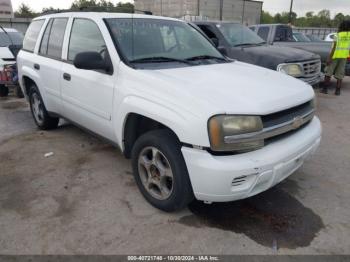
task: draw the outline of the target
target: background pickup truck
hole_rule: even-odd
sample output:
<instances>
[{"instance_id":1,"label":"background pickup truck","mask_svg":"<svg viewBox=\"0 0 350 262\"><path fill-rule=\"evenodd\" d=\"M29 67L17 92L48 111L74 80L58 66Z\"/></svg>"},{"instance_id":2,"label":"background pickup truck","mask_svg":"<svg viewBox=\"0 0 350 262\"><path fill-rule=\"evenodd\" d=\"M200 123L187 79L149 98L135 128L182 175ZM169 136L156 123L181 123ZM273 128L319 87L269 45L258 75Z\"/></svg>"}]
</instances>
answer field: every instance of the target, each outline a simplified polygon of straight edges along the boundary
<instances>
[{"instance_id":1,"label":"background pickup truck","mask_svg":"<svg viewBox=\"0 0 350 262\"><path fill-rule=\"evenodd\" d=\"M200 22L195 22L195 25L199 27L214 43L222 54L234 59L244 62L260 66L287 74L299 79L311 85L316 85L323 79L323 75L321 72L321 64L319 55L306 51L293 48L267 45L265 41L248 28L238 23L224 22L209 22L204 21Z\"/></svg>"},{"instance_id":2,"label":"background pickup truck","mask_svg":"<svg viewBox=\"0 0 350 262\"><path fill-rule=\"evenodd\" d=\"M332 46L332 42L325 42L327 41L319 42L296 42L293 37L293 32L291 27L287 25L279 24L262 24L258 25L250 26L250 29L257 33L257 34L269 44L278 46L282 46L291 47L308 51L318 54L321 58L322 64L323 69L325 65ZM347 70L347 75L350 76L350 70ZM348 68L350 66L348 61Z\"/></svg>"}]
</instances>

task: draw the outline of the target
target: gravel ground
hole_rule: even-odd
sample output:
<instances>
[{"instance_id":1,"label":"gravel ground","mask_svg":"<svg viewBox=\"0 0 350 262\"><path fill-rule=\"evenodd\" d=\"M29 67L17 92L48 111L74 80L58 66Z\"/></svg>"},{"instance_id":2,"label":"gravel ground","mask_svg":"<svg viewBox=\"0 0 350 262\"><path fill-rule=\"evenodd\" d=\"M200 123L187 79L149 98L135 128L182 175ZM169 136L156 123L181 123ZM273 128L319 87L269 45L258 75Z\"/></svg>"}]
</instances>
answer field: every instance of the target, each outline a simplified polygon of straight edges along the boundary
<instances>
[{"instance_id":1,"label":"gravel ground","mask_svg":"<svg viewBox=\"0 0 350 262\"><path fill-rule=\"evenodd\" d=\"M7 254L222 254L350 254L350 160L350 82L347 78L342 97L318 95L318 112L324 127L323 141L319 151L303 167L284 182L267 192L246 200L223 204L206 205L195 201L188 209L177 213L167 214L151 207L142 197L135 185L131 172L130 162L123 157L119 150L107 144L69 124L63 123L56 131L44 132L36 129L25 101L11 97L0 100L0 254ZM51 152L53 156L45 158L45 154Z\"/></svg>"}]
</instances>

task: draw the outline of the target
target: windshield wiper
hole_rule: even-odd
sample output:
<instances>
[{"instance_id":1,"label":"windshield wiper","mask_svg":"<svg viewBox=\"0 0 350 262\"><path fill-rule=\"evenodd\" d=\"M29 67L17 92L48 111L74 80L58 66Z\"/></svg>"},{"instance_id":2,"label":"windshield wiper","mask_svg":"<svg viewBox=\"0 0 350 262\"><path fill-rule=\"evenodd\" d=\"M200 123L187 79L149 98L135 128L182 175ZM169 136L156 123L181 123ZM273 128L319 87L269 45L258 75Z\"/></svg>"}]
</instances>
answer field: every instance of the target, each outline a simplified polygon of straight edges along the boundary
<instances>
[{"instance_id":1,"label":"windshield wiper","mask_svg":"<svg viewBox=\"0 0 350 262\"><path fill-rule=\"evenodd\" d=\"M157 63L172 62L176 62L188 64L193 64L186 60L185 60L168 57L148 57L144 58L136 59L130 61L130 63Z\"/></svg>"},{"instance_id":2,"label":"windshield wiper","mask_svg":"<svg viewBox=\"0 0 350 262\"><path fill-rule=\"evenodd\" d=\"M240 43L242 44L238 44L234 45L234 47L249 46L251 46L263 44L264 43Z\"/></svg>"},{"instance_id":3,"label":"windshield wiper","mask_svg":"<svg viewBox=\"0 0 350 262\"><path fill-rule=\"evenodd\" d=\"M219 57L207 55L200 55L202 56L198 56L190 57L184 60L189 61L203 60L214 59L222 61L226 61L228 60L222 57Z\"/></svg>"}]
</instances>

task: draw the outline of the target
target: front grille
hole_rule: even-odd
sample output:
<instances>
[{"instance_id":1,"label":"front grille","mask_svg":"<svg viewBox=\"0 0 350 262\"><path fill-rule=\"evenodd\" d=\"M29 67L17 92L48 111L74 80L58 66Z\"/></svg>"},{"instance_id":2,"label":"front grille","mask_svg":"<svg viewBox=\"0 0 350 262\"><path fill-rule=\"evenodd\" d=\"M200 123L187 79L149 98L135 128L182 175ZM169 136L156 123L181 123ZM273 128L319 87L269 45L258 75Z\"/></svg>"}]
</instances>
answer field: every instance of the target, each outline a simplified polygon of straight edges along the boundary
<instances>
[{"instance_id":1,"label":"front grille","mask_svg":"<svg viewBox=\"0 0 350 262\"><path fill-rule=\"evenodd\" d=\"M311 101L310 101L301 105L285 110L275 113L268 115L262 116L263 128L268 128L279 125L292 120L296 117L299 117L304 115L313 110L313 106Z\"/></svg>"},{"instance_id":2,"label":"front grille","mask_svg":"<svg viewBox=\"0 0 350 262\"><path fill-rule=\"evenodd\" d=\"M313 119L314 115L314 108L313 103L314 102L310 101L303 104L275 113L267 115L261 117L263 124L263 128L261 131L230 136L225 136L224 139L225 143L229 144L240 143L246 143L272 139L281 135L289 133L293 131L298 130L307 124Z\"/></svg>"},{"instance_id":3,"label":"front grille","mask_svg":"<svg viewBox=\"0 0 350 262\"><path fill-rule=\"evenodd\" d=\"M312 60L314 61L309 61L301 63L302 67L304 71L304 77L308 78L313 77L319 74L320 74L321 70L321 61L319 60Z\"/></svg>"}]
</instances>

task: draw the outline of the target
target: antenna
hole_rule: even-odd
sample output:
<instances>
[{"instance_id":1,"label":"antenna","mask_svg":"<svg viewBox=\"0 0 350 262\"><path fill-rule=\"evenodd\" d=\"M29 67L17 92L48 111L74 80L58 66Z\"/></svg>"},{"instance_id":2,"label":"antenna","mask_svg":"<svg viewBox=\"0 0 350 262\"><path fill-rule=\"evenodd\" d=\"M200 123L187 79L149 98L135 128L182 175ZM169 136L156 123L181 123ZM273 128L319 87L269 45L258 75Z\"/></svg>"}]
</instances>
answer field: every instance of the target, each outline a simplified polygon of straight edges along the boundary
<instances>
[{"instance_id":1,"label":"antenna","mask_svg":"<svg viewBox=\"0 0 350 262\"><path fill-rule=\"evenodd\" d=\"M133 60L135 59L134 56L134 14L132 14L132 21L131 21L132 23L131 28L132 26L132 31L131 38L132 36L131 40L132 50L131 49L132 54L132 58Z\"/></svg>"},{"instance_id":2,"label":"antenna","mask_svg":"<svg viewBox=\"0 0 350 262\"><path fill-rule=\"evenodd\" d=\"M125 7L111 7L89 6L83 6L78 8L64 9L48 10L42 13L43 14L50 14L68 12L120 12L131 13L128 11L132 11L129 8ZM139 10L133 9L133 12L137 11L148 15L152 15L152 12L148 11Z\"/></svg>"}]
</instances>

